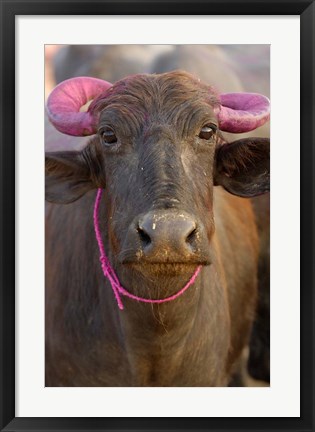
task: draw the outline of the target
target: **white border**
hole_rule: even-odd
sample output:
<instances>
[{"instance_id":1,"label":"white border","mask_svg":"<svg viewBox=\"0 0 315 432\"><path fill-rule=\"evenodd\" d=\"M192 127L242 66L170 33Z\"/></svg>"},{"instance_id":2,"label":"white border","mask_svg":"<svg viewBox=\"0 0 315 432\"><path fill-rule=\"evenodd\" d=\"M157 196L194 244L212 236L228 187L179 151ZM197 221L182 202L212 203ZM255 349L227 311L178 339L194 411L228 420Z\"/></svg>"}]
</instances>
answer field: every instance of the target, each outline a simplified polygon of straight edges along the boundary
<instances>
[{"instance_id":1,"label":"white border","mask_svg":"<svg viewBox=\"0 0 315 432\"><path fill-rule=\"evenodd\" d=\"M222 417L299 416L299 226L299 17L122 17L40 17L25 16L17 18L16 56L17 64L17 139L16 143L17 165L16 180L17 190L16 209L17 249L16 320L16 416L23 416L209 416ZM271 162L272 181L271 226L272 247L271 252L271 313L271 356L272 388L59 388L44 388L44 187L43 164L44 138L43 110L44 88L44 44L110 44L114 43L187 44L241 44L251 43L271 44L272 151Z\"/></svg>"}]
</instances>

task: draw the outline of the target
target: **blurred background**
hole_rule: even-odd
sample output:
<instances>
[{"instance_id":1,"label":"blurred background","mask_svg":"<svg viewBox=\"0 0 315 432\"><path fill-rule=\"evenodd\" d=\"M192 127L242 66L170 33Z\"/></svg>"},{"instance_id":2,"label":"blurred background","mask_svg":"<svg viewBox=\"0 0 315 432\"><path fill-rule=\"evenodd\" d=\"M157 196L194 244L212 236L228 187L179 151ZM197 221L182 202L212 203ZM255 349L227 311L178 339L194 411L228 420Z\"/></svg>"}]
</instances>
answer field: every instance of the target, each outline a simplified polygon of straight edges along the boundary
<instances>
[{"instance_id":1,"label":"blurred background","mask_svg":"<svg viewBox=\"0 0 315 432\"><path fill-rule=\"evenodd\" d=\"M183 69L199 76L199 78L212 85L217 83L210 83L209 79L214 78L225 87L229 85L242 86L245 91L259 91L269 97L270 83L269 77L270 65L270 45L264 45L126 45L45 45L45 94L46 98L54 86L65 79L77 76L92 76L101 78L111 82L115 82L127 75L138 73L159 73L174 69ZM215 77L223 71L231 81L225 84ZM211 63L215 58L216 64ZM225 88L220 89L223 93Z\"/></svg>"},{"instance_id":2,"label":"blurred background","mask_svg":"<svg viewBox=\"0 0 315 432\"><path fill-rule=\"evenodd\" d=\"M100 78L113 83L131 74L144 73L161 73L177 69L181 69L191 73L204 82L214 87L219 93L244 91L261 93L270 98L270 45L265 45L45 45L45 100L55 85L66 79L78 76L90 76ZM264 277L259 286L259 299L258 310L253 332L250 349L244 355L249 356L247 386L261 386L268 385L270 379L269 370L270 355L269 346L270 329L269 300L269 193L252 200L258 218L258 227L262 234L261 249L265 251L266 259L260 264L260 269ZM79 149L85 146L90 137L73 137L59 133L45 118L45 147L47 151ZM269 123L249 133L236 135L224 134L227 140L234 140L246 136L270 137Z\"/></svg>"}]
</instances>

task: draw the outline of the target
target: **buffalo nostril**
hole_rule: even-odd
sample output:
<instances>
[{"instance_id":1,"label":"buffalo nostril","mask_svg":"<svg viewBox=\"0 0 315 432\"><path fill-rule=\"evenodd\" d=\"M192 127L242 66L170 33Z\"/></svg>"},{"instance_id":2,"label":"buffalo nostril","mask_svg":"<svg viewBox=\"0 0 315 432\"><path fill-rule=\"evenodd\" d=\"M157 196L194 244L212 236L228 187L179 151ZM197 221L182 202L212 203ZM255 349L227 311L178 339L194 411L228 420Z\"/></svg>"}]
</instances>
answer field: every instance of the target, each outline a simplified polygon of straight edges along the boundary
<instances>
[{"instance_id":1,"label":"buffalo nostril","mask_svg":"<svg viewBox=\"0 0 315 432\"><path fill-rule=\"evenodd\" d=\"M142 243L143 247L149 246L151 243L151 237L149 235L143 228L139 227L137 229L141 243Z\"/></svg>"},{"instance_id":2,"label":"buffalo nostril","mask_svg":"<svg viewBox=\"0 0 315 432\"><path fill-rule=\"evenodd\" d=\"M195 240L197 232L197 228L193 228L189 234L187 235L186 240L187 243L191 243Z\"/></svg>"},{"instance_id":3,"label":"buffalo nostril","mask_svg":"<svg viewBox=\"0 0 315 432\"><path fill-rule=\"evenodd\" d=\"M197 228L195 225L191 230L186 237L185 241L189 246L193 246L196 240L197 234Z\"/></svg>"}]
</instances>

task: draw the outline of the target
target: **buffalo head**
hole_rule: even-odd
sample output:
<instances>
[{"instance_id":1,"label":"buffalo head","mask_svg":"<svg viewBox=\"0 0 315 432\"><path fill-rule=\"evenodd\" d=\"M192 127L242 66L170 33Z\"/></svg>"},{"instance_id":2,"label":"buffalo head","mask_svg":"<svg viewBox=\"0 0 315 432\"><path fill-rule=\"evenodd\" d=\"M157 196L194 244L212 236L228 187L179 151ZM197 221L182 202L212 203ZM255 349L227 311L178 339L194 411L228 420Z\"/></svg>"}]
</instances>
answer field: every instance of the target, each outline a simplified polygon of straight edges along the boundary
<instances>
[{"instance_id":1,"label":"buffalo head","mask_svg":"<svg viewBox=\"0 0 315 432\"><path fill-rule=\"evenodd\" d=\"M113 85L104 81L90 78L73 78L58 85L49 97L47 107L49 119L59 131L74 136L93 135L88 145L81 151L66 151L46 154L46 199L51 202L67 204L73 202L92 189L103 188L106 213L107 247L121 264L130 265L144 272L184 272L201 264L205 265L211 262L210 243L215 229L214 212L214 187L221 186L234 195L249 197L266 192L269 188L269 139L249 138L226 143L220 131L236 133L246 132L256 128L269 120L269 100L262 95L243 93L218 95L213 89L186 73L178 71L159 75L135 75L122 80Z\"/></svg>"}]
</instances>

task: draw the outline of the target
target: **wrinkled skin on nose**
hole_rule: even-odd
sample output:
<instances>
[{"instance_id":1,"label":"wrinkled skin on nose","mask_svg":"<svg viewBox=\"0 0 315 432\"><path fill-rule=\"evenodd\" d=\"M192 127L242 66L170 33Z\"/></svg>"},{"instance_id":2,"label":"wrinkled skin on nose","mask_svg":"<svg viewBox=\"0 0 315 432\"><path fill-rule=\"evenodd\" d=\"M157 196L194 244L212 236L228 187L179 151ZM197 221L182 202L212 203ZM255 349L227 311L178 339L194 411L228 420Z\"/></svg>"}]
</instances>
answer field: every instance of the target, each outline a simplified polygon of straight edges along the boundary
<instances>
[{"instance_id":1,"label":"wrinkled skin on nose","mask_svg":"<svg viewBox=\"0 0 315 432\"><path fill-rule=\"evenodd\" d=\"M174 260L189 257L193 249L192 245L196 230L197 225L193 218L183 212L168 212L162 211L156 212L152 211L143 216L139 221L137 230L139 235L144 256L150 260L165 260L169 259Z\"/></svg>"},{"instance_id":2,"label":"wrinkled skin on nose","mask_svg":"<svg viewBox=\"0 0 315 432\"><path fill-rule=\"evenodd\" d=\"M186 212L177 210L153 210L140 217L139 220L135 220L129 228L120 258L121 263L138 263L142 261L150 263L190 263L209 264L209 258L205 252L207 249L207 244L203 244L206 238L203 226L191 215Z\"/></svg>"}]
</instances>

